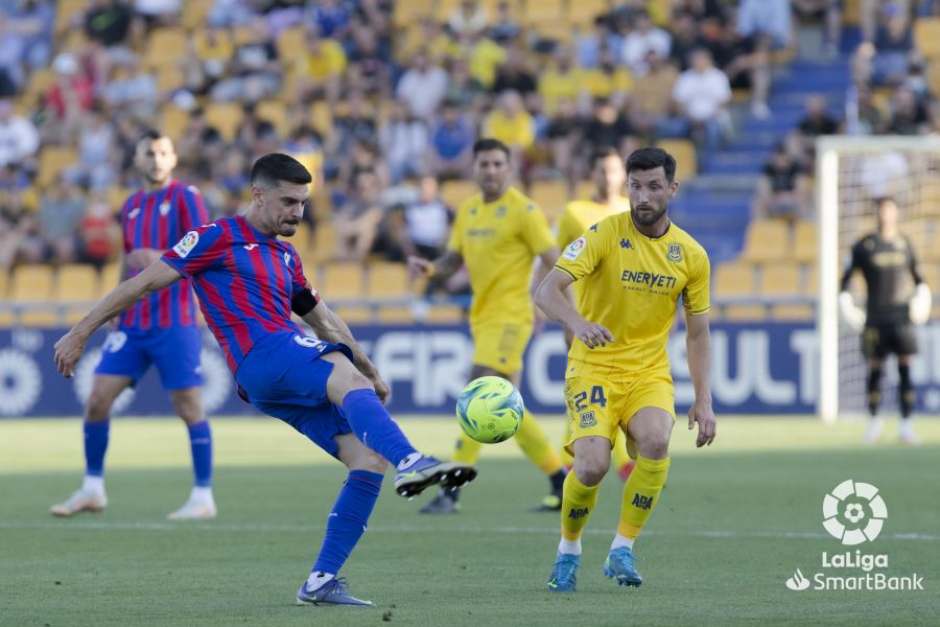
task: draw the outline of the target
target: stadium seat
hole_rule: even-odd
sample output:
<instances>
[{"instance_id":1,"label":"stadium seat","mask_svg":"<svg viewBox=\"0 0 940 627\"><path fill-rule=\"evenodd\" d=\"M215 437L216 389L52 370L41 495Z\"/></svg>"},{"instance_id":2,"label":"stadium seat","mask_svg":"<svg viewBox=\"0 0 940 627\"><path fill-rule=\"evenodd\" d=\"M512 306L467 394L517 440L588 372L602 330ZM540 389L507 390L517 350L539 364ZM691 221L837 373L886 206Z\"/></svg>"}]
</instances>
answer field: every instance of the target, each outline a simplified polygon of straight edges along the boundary
<instances>
[{"instance_id":1,"label":"stadium seat","mask_svg":"<svg viewBox=\"0 0 940 627\"><path fill-rule=\"evenodd\" d=\"M162 93L167 93L175 91L183 86L185 81L183 74L180 68L174 64L161 66L157 74L157 90Z\"/></svg>"},{"instance_id":2,"label":"stadium seat","mask_svg":"<svg viewBox=\"0 0 940 627\"><path fill-rule=\"evenodd\" d=\"M203 28L206 16L214 4L214 0L187 0L184 5L181 22L183 27L197 35L204 30Z\"/></svg>"},{"instance_id":3,"label":"stadium seat","mask_svg":"<svg viewBox=\"0 0 940 627\"><path fill-rule=\"evenodd\" d=\"M755 262L766 262L779 260L787 258L790 253L789 238L789 231L787 223L779 220L753 220L750 225L747 232L743 256L744 259Z\"/></svg>"},{"instance_id":4,"label":"stadium seat","mask_svg":"<svg viewBox=\"0 0 940 627\"><path fill-rule=\"evenodd\" d=\"M276 44L279 57L282 61L287 61L301 56L306 50L306 33L303 26L296 26L284 30L278 36Z\"/></svg>"},{"instance_id":5,"label":"stadium seat","mask_svg":"<svg viewBox=\"0 0 940 627\"><path fill-rule=\"evenodd\" d=\"M234 46L230 32L222 29L215 29L210 39L207 29L199 28L193 34L193 38L195 53L198 59L205 61L209 60L228 61L231 57L234 51Z\"/></svg>"},{"instance_id":6,"label":"stadium seat","mask_svg":"<svg viewBox=\"0 0 940 627\"><path fill-rule=\"evenodd\" d=\"M815 310L811 304L791 303L793 304L779 304L771 306L771 318L778 320L796 321L801 320L812 320L815 314Z\"/></svg>"},{"instance_id":7,"label":"stadium seat","mask_svg":"<svg viewBox=\"0 0 940 627\"><path fill-rule=\"evenodd\" d=\"M536 25L546 23L563 23L566 17L565 4L565 0L525 0L523 16L527 25Z\"/></svg>"},{"instance_id":8,"label":"stadium seat","mask_svg":"<svg viewBox=\"0 0 940 627\"><path fill-rule=\"evenodd\" d=\"M607 0L574 0L569 2L567 19L570 22L586 27L592 27L593 21L597 16L608 12L608 4Z\"/></svg>"},{"instance_id":9,"label":"stadium seat","mask_svg":"<svg viewBox=\"0 0 940 627\"><path fill-rule=\"evenodd\" d=\"M102 269L100 278L98 282L98 292L95 298L99 298L117 286L121 279L121 263L111 263Z\"/></svg>"},{"instance_id":10,"label":"stadium seat","mask_svg":"<svg viewBox=\"0 0 940 627\"><path fill-rule=\"evenodd\" d=\"M677 160L677 178L680 180L689 180L697 174L697 155L695 146L691 141L684 139L665 139L657 141L657 146L671 154Z\"/></svg>"},{"instance_id":11,"label":"stadium seat","mask_svg":"<svg viewBox=\"0 0 940 627\"><path fill-rule=\"evenodd\" d=\"M568 193L566 181L556 180L548 180L546 181L537 181L533 183L530 195L535 202L543 211L548 218L550 222L554 222L561 214L568 201Z\"/></svg>"},{"instance_id":12,"label":"stadium seat","mask_svg":"<svg viewBox=\"0 0 940 627\"><path fill-rule=\"evenodd\" d=\"M801 276L801 268L795 263L782 262L766 265L761 268L760 293L766 296L797 296L805 292Z\"/></svg>"},{"instance_id":13,"label":"stadium seat","mask_svg":"<svg viewBox=\"0 0 940 627\"><path fill-rule=\"evenodd\" d=\"M446 324L455 324L463 322L464 318L463 310L459 306L453 305L436 304L431 307L424 321L429 323Z\"/></svg>"},{"instance_id":14,"label":"stadium seat","mask_svg":"<svg viewBox=\"0 0 940 627\"><path fill-rule=\"evenodd\" d=\"M806 221L801 221L796 225L792 259L797 261L807 263L812 263L817 259L818 253L818 248L817 227L815 223Z\"/></svg>"},{"instance_id":15,"label":"stadium seat","mask_svg":"<svg viewBox=\"0 0 940 627\"><path fill-rule=\"evenodd\" d=\"M58 0L54 5L56 8L55 33L62 33L71 29L73 18L79 17L87 8L88 0Z\"/></svg>"},{"instance_id":16,"label":"stadium seat","mask_svg":"<svg viewBox=\"0 0 940 627\"><path fill-rule=\"evenodd\" d=\"M283 102L275 100L266 100L258 103L256 111L258 117L269 122L274 125L280 137L288 137L290 133L290 124L288 120L287 110Z\"/></svg>"},{"instance_id":17,"label":"stadium seat","mask_svg":"<svg viewBox=\"0 0 940 627\"><path fill-rule=\"evenodd\" d=\"M402 306L381 306L378 310L378 322L385 324L407 324L409 325L414 323L414 316L410 307Z\"/></svg>"},{"instance_id":18,"label":"stadium seat","mask_svg":"<svg viewBox=\"0 0 940 627\"><path fill-rule=\"evenodd\" d=\"M431 0L411 0L407 2L394 2L393 22L398 27L404 27L409 26L418 22L424 17L432 13L434 2Z\"/></svg>"},{"instance_id":19,"label":"stadium seat","mask_svg":"<svg viewBox=\"0 0 940 627\"><path fill-rule=\"evenodd\" d=\"M307 123L321 134L326 139L330 137L333 125L333 115L329 103L322 101L317 101L310 107Z\"/></svg>"},{"instance_id":20,"label":"stadium seat","mask_svg":"<svg viewBox=\"0 0 940 627\"><path fill-rule=\"evenodd\" d=\"M74 149L65 147L51 146L47 146L40 152L37 178L37 182L40 187L44 187L54 182L58 178L62 171L74 164L77 159L77 155Z\"/></svg>"},{"instance_id":21,"label":"stadium seat","mask_svg":"<svg viewBox=\"0 0 940 627\"><path fill-rule=\"evenodd\" d=\"M476 185L473 181L463 180L458 180L454 181L448 181L443 184L441 188L441 196L445 203L456 210L465 201L471 196L477 194L479 191Z\"/></svg>"},{"instance_id":22,"label":"stadium seat","mask_svg":"<svg viewBox=\"0 0 940 627\"><path fill-rule=\"evenodd\" d=\"M57 323L58 317L51 307L51 303L53 295L54 275L52 268L47 265L24 265L16 268L13 273L10 291L10 300L16 303L50 303L50 308L39 311L32 311L23 313L18 316L19 323L29 326L51 326Z\"/></svg>"},{"instance_id":23,"label":"stadium seat","mask_svg":"<svg viewBox=\"0 0 940 627\"><path fill-rule=\"evenodd\" d=\"M371 298L409 298L411 294L406 265L400 263L379 262L370 264L367 270L366 293Z\"/></svg>"},{"instance_id":24,"label":"stadium seat","mask_svg":"<svg viewBox=\"0 0 940 627\"><path fill-rule=\"evenodd\" d=\"M752 264L740 261L734 261L718 265L715 272L714 281L715 285L714 292L716 297L729 296L750 296L755 294L755 270Z\"/></svg>"},{"instance_id":25,"label":"stadium seat","mask_svg":"<svg viewBox=\"0 0 940 627\"><path fill-rule=\"evenodd\" d=\"M363 267L361 263L344 261L345 262L334 262L327 264L323 267L322 284L322 292L327 301L331 299L338 300L348 300L363 299L365 295L365 285Z\"/></svg>"},{"instance_id":26,"label":"stadium seat","mask_svg":"<svg viewBox=\"0 0 940 627\"><path fill-rule=\"evenodd\" d=\"M62 267L58 270L55 291L55 300L62 301L89 301L96 300L99 292L98 284L99 280L98 274L93 266L81 264L70 264Z\"/></svg>"},{"instance_id":27,"label":"stadium seat","mask_svg":"<svg viewBox=\"0 0 940 627\"><path fill-rule=\"evenodd\" d=\"M915 21L914 26L914 39L916 48L919 53L929 59L940 56L940 18L932 17L934 18L920 18Z\"/></svg>"},{"instance_id":28,"label":"stadium seat","mask_svg":"<svg viewBox=\"0 0 940 627\"><path fill-rule=\"evenodd\" d=\"M233 103L210 103L205 110L205 117L208 123L216 128L227 141L232 141L235 137L237 131L243 120L243 110L241 105Z\"/></svg>"},{"instance_id":29,"label":"stadium seat","mask_svg":"<svg viewBox=\"0 0 940 627\"><path fill-rule=\"evenodd\" d=\"M174 141L178 141L183 135L189 123L189 113L183 109L171 104L166 104L161 111L161 130Z\"/></svg>"},{"instance_id":30,"label":"stadium seat","mask_svg":"<svg viewBox=\"0 0 940 627\"><path fill-rule=\"evenodd\" d=\"M372 322L374 317L370 308L365 306L339 306L332 309L346 322L352 324L364 324Z\"/></svg>"},{"instance_id":31,"label":"stadium seat","mask_svg":"<svg viewBox=\"0 0 940 627\"><path fill-rule=\"evenodd\" d=\"M324 221L317 224L314 234L314 239L313 248L309 251L313 260L317 262L323 262L331 260L335 256L336 246L336 235L332 224L328 221Z\"/></svg>"},{"instance_id":32,"label":"stadium seat","mask_svg":"<svg viewBox=\"0 0 940 627\"><path fill-rule=\"evenodd\" d=\"M189 39L185 30L178 27L165 27L154 30L149 37L144 58L144 62L147 67L160 68L174 65L178 62L186 59L189 53Z\"/></svg>"},{"instance_id":33,"label":"stadium seat","mask_svg":"<svg viewBox=\"0 0 940 627\"><path fill-rule=\"evenodd\" d=\"M7 292L9 288L9 282L8 273L0 273L0 302L7 300Z\"/></svg>"}]
</instances>

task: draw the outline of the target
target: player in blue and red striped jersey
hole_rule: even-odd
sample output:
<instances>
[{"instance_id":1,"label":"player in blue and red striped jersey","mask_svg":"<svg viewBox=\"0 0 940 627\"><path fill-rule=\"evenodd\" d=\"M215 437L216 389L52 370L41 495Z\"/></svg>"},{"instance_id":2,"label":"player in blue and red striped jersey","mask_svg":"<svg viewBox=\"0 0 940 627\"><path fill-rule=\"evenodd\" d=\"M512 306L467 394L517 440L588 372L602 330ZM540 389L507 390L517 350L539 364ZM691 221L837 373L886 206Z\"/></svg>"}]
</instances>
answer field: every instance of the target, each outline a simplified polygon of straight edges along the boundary
<instances>
[{"instance_id":1,"label":"player in blue and red striped jersey","mask_svg":"<svg viewBox=\"0 0 940 627\"><path fill-rule=\"evenodd\" d=\"M203 314L225 353L242 395L261 411L285 421L347 466L350 471L328 518L324 540L312 571L297 593L297 602L305 604L372 605L350 595L338 572L363 533L378 496L388 461L396 467L395 489L401 496L410 497L435 484L456 488L475 478L475 468L428 457L415 450L383 406L390 390L342 320L329 309L305 278L300 257L292 245L277 238L295 234L309 196L310 173L298 162L285 154L269 154L257 160L251 171L251 206L246 215L228 218L189 231L174 247L140 274L122 283L56 344L56 365L60 372L70 377L90 335L110 318L145 296L187 278L193 281ZM293 311L314 329L319 339L308 337L290 317Z\"/></svg>"},{"instance_id":2,"label":"player in blue and red striped jersey","mask_svg":"<svg viewBox=\"0 0 940 627\"><path fill-rule=\"evenodd\" d=\"M194 472L194 485L189 498L181 508L169 515L169 519L202 519L215 517L217 511L212 492L212 443L210 426L203 413L200 366L201 341L190 280L184 280L152 293L119 316L103 347L102 359L97 367L86 409L84 436L86 467L83 486L64 502L53 506L50 511L55 516L69 516L84 511L101 511L107 504L103 478L104 459L109 437L109 414L115 399L124 390L135 385L151 365L156 366L163 386L169 393L174 409L186 424L190 440ZM198 190L171 177L177 158L171 140L156 131L149 131L137 142L134 165L146 179L146 186L128 197L120 213L124 244L123 277L133 277L157 259L186 233L208 222L209 218Z\"/></svg>"}]
</instances>

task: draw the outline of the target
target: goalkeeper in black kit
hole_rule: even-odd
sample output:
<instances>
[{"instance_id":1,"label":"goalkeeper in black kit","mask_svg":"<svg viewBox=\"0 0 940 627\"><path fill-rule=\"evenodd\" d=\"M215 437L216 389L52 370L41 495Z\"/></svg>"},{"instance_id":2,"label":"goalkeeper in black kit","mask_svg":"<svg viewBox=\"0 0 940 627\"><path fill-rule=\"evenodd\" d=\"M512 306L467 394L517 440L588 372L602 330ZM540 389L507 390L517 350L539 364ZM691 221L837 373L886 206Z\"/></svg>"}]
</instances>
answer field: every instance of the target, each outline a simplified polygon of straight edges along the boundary
<instances>
[{"instance_id":1,"label":"goalkeeper in black kit","mask_svg":"<svg viewBox=\"0 0 940 627\"><path fill-rule=\"evenodd\" d=\"M912 428L911 415L915 402L915 393L910 374L911 357L918 351L914 324L924 324L930 316L931 293L918 269L916 257L908 239L898 232L898 204L891 198L876 199L878 225L877 232L864 236L852 246L850 263L842 278L839 305L843 319L852 327L862 333L862 351L868 362L867 395L870 419L865 436L866 442L873 443L880 437L883 424L877 414L880 398L880 384L884 361L891 353L897 356L899 379L899 397L901 416L899 431L901 441L907 444L917 444L918 440ZM861 271L866 284L867 304L864 311L857 306L848 290L854 271Z\"/></svg>"}]
</instances>

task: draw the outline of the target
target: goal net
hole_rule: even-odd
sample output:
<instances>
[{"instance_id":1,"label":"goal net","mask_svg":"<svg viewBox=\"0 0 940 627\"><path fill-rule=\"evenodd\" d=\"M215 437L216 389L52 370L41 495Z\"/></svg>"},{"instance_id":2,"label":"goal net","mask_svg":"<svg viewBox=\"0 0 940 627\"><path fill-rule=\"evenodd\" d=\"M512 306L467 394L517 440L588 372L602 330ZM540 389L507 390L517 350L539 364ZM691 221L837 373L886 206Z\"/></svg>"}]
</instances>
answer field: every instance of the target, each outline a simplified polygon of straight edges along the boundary
<instances>
[{"instance_id":1,"label":"goal net","mask_svg":"<svg viewBox=\"0 0 940 627\"><path fill-rule=\"evenodd\" d=\"M934 138L885 136L877 137L828 136L817 139L816 185L819 231L819 301L817 311L817 325L819 336L819 381L818 412L825 421L866 413L866 364L862 354L859 334L840 320L838 306L839 281L853 243L876 228L874 199L885 196L895 197L900 210L900 231L910 239L920 262L921 271L935 295L939 293L937 263L940 259L940 140ZM897 411L896 390L897 372L892 359L886 365L882 382L881 412L890 415ZM851 290L859 306L864 307L864 285L857 273ZM924 382L924 358L922 354L911 369L915 383ZM930 399L940 402L940 395L934 390Z\"/></svg>"}]
</instances>

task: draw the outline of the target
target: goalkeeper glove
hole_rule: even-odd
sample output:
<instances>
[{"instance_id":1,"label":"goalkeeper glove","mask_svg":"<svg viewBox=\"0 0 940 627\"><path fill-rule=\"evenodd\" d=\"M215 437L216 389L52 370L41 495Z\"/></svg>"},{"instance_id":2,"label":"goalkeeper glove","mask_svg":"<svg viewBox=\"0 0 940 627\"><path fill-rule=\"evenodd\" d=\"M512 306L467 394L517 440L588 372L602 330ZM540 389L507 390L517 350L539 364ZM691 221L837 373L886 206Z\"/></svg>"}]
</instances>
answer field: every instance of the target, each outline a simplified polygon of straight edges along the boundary
<instances>
[{"instance_id":1,"label":"goalkeeper glove","mask_svg":"<svg viewBox=\"0 0 940 627\"><path fill-rule=\"evenodd\" d=\"M916 286L914 294L909 303L909 317L914 324L921 325L926 323L930 316L932 301L932 296L929 288L926 283L921 282Z\"/></svg>"},{"instance_id":2,"label":"goalkeeper glove","mask_svg":"<svg viewBox=\"0 0 940 627\"><path fill-rule=\"evenodd\" d=\"M856 305L852 295L846 291L842 291L839 296L839 308L842 318L850 328L859 333L864 327L866 320L866 315L864 311Z\"/></svg>"}]
</instances>

